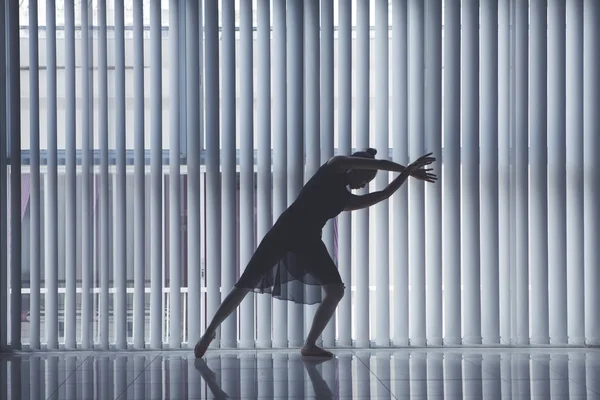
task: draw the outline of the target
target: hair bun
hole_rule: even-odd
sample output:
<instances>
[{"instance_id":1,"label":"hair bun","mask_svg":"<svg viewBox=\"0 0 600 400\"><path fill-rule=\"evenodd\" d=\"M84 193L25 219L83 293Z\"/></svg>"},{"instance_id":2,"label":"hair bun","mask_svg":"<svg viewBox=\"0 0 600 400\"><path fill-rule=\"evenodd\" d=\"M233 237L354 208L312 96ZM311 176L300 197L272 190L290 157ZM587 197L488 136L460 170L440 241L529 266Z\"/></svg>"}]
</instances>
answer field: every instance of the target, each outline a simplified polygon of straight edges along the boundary
<instances>
[{"instance_id":1,"label":"hair bun","mask_svg":"<svg viewBox=\"0 0 600 400\"><path fill-rule=\"evenodd\" d=\"M374 157L375 157L376 153L377 155L377 150L373 148L369 148L365 151L368 153Z\"/></svg>"}]
</instances>

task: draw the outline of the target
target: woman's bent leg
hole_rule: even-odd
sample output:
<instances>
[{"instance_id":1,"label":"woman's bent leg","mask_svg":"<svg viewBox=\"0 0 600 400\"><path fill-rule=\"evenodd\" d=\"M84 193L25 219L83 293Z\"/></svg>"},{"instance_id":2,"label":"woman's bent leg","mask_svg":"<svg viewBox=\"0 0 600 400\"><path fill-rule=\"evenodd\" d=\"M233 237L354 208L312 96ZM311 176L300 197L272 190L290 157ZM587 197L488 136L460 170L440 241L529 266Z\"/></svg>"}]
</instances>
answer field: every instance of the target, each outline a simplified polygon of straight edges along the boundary
<instances>
[{"instance_id":1,"label":"woman's bent leg","mask_svg":"<svg viewBox=\"0 0 600 400\"><path fill-rule=\"evenodd\" d=\"M322 300L315 314L311 328L301 352L302 356L333 358L333 354L316 346L316 342L332 317L338 304L344 295L345 287L338 272L337 267L331 258L326 247L323 242L319 240L315 243L311 244L302 251L301 256L308 269L308 273L321 283L325 295Z\"/></svg>"},{"instance_id":2,"label":"woman's bent leg","mask_svg":"<svg viewBox=\"0 0 600 400\"><path fill-rule=\"evenodd\" d=\"M334 355L333 354L316 346L316 341L323 331L333 315L337 306L344 294L345 286L341 283L326 284L323 287L325 295L315 314L312 325L304 346L301 351L302 356L331 357Z\"/></svg>"}]
</instances>

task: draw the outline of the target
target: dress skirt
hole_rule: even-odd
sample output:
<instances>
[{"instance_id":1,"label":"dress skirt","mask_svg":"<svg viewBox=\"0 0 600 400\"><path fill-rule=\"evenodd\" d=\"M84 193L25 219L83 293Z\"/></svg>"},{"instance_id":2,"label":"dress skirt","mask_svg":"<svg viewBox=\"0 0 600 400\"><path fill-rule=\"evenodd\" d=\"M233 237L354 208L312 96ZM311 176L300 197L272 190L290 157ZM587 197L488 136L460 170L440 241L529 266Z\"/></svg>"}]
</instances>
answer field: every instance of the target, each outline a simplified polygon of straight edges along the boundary
<instances>
[{"instance_id":1,"label":"dress skirt","mask_svg":"<svg viewBox=\"0 0 600 400\"><path fill-rule=\"evenodd\" d=\"M280 219L270 231L265 235L235 286L239 288L246 288L258 293L267 293L278 299L291 301L300 304L313 304L320 303L322 299L321 285L336 283L342 283L337 267L331 258L321 238L321 231L303 228L296 224L287 223Z\"/></svg>"}]
</instances>

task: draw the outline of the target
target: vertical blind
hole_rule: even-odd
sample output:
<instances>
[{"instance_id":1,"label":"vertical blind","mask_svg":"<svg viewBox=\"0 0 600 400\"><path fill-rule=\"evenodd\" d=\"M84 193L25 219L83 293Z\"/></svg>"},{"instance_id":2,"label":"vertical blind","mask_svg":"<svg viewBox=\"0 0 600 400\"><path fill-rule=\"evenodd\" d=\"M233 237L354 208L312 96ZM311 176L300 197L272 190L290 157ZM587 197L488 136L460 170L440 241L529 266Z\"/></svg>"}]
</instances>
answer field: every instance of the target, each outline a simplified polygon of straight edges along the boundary
<instances>
[{"instance_id":1,"label":"vertical blind","mask_svg":"<svg viewBox=\"0 0 600 400\"><path fill-rule=\"evenodd\" d=\"M365 0L209 1L159 0L64 2L30 0L26 2L3 1L0 12L0 102L0 347L4 349L177 348L193 346L246 265L259 241L320 165L333 155L376 146L379 156L405 165L426 152L434 152L439 182L433 185L411 180L388 200L369 209L341 215L327 224L322 235L347 287L346 294L321 339L324 346L457 345L600 344L599 295L600 177L596 154L600 151L600 57L600 2L593 0ZM303 343L316 308L271 299L268 295L250 294L220 329L217 344L223 347L297 347ZM364 192L383 189L393 176L382 171Z\"/></svg>"}]
</instances>

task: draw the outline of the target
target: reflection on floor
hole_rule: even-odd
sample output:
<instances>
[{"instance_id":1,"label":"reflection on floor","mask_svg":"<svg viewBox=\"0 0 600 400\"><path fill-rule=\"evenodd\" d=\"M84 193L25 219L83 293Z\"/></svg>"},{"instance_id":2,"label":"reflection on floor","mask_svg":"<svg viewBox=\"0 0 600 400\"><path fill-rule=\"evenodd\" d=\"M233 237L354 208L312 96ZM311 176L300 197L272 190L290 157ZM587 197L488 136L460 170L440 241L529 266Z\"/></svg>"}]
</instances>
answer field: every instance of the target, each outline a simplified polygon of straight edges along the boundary
<instances>
[{"instance_id":1,"label":"reflection on floor","mask_svg":"<svg viewBox=\"0 0 600 400\"><path fill-rule=\"evenodd\" d=\"M67 352L17 353L0 355L0 398L17 399L326 399L442 399L519 399L523 398L546 399L600 399L600 350L570 348L566 349L534 348L489 349L480 348L442 349L335 349L335 359L321 362L303 360L297 350L210 350L204 359L196 361L190 351L142 352Z\"/></svg>"}]
</instances>

